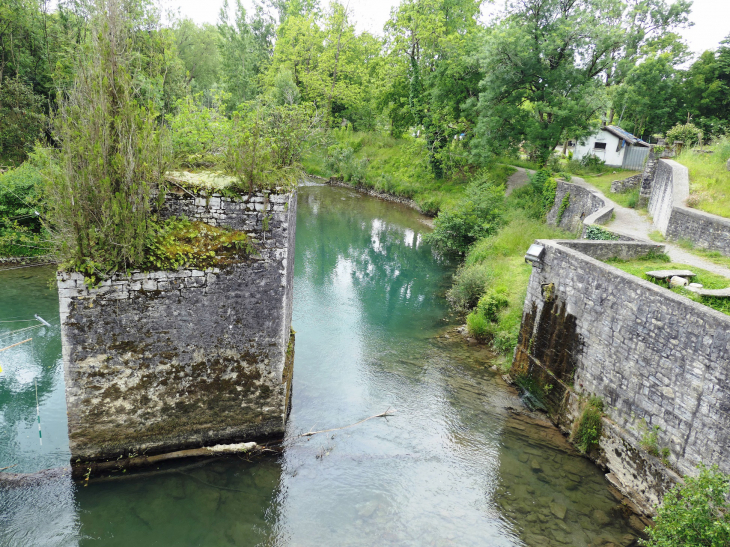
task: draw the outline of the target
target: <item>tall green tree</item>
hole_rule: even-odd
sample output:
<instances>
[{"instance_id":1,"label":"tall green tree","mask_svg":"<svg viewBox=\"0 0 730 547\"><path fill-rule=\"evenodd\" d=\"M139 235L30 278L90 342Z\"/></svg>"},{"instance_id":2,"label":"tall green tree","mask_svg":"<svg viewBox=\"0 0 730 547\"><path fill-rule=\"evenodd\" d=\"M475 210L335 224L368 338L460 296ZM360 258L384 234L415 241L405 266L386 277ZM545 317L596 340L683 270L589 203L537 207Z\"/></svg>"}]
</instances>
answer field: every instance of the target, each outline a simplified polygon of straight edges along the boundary
<instances>
[{"instance_id":1,"label":"tall green tree","mask_svg":"<svg viewBox=\"0 0 730 547\"><path fill-rule=\"evenodd\" d=\"M228 1L225 0L221 9L218 27L221 37L220 46L222 83L230 97L229 108L233 108L239 104L257 97L261 92L260 75L267 67L271 59L275 34L275 22L269 13L265 11L262 5L256 4L252 15L248 15L240 0L236 0L234 19L230 22Z\"/></svg>"},{"instance_id":2,"label":"tall green tree","mask_svg":"<svg viewBox=\"0 0 730 547\"><path fill-rule=\"evenodd\" d=\"M478 0L404 0L393 12L385 27L386 36L388 84L381 96L381 103L387 108L393 134L400 134L412 125L422 127L429 147L432 165L438 177L444 174L443 154L447 145L457 135L464 133L470 138L475 120L469 99L475 99L478 95L481 74L475 53L479 29L476 23L482 2Z\"/></svg>"},{"instance_id":3,"label":"tall green tree","mask_svg":"<svg viewBox=\"0 0 730 547\"><path fill-rule=\"evenodd\" d=\"M205 92L209 90L219 82L221 66L220 43L221 35L215 26L208 24L199 26L189 18L176 21L173 27L177 52L184 66L186 73L186 84L190 86L191 93Z\"/></svg>"},{"instance_id":4,"label":"tall green tree","mask_svg":"<svg viewBox=\"0 0 730 547\"><path fill-rule=\"evenodd\" d=\"M616 9L613 2L605 0L578 0L565 3L560 0L521 0L508 3L509 13L505 20L487 34L481 55L482 67L486 75L482 83L484 90L479 99L479 121L473 149L477 157L524 147L543 165L557 145L568 137L579 138L593 131L595 115L605 111L608 100L598 76L613 65L611 54L625 38L621 28L606 24L606 16Z\"/></svg>"}]
</instances>

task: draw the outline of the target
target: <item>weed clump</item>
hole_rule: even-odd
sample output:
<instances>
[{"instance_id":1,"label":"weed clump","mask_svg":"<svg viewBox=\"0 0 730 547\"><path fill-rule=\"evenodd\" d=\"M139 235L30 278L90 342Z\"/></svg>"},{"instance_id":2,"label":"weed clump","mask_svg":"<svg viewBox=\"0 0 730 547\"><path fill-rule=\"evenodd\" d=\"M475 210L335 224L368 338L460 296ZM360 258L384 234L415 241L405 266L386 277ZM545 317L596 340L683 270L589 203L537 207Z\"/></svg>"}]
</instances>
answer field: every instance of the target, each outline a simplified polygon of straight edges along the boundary
<instances>
[{"instance_id":1,"label":"weed clump","mask_svg":"<svg viewBox=\"0 0 730 547\"><path fill-rule=\"evenodd\" d=\"M581 453L589 453L594 447L598 446L602 431L603 403L601 399L597 397L591 397L585 404L583 411L579 419L576 423L571 438L571 440Z\"/></svg>"},{"instance_id":2,"label":"weed clump","mask_svg":"<svg viewBox=\"0 0 730 547\"><path fill-rule=\"evenodd\" d=\"M144 268L152 270L175 270L179 268L192 268L201 269L230 264L255 251L250 237L244 232L211 226L199 221L190 221L184 218L171 218L160 224L156 224L148 243Z\"/></svg>"}]
</instances>

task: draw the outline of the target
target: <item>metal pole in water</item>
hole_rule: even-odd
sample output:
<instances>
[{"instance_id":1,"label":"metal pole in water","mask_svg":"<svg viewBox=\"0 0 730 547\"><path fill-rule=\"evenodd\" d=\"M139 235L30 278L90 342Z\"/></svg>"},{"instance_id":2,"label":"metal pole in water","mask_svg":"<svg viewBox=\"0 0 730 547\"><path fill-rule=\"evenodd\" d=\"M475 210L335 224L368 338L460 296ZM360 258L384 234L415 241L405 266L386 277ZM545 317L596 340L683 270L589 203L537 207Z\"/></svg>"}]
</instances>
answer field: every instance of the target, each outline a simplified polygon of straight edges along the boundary
<instances>
[{"instance_id":1,"label":"metal pole in water","mask_svg":"<svg viewBox=\"0 0 730 547\"><path fill-rule=\"evenodd\" d=\"M41 426L39 408L37 389L37 380L34 379L36 397L37 417L39 432L39 438L40 446L42 446L42 437Z\"/></svg>"}]
</instances>

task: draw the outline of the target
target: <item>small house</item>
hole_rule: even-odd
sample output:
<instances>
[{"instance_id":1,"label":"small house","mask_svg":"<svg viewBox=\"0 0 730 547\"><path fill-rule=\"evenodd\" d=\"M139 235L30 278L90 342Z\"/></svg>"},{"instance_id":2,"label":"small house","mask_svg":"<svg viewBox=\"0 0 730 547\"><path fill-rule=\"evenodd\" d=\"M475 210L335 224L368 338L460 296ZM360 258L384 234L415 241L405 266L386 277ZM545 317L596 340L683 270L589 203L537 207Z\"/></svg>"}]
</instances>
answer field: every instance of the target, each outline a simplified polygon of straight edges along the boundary
<instances>
[{"instance_id":1,"label":"small house","mask_svg":"<svg viewBox=\"0 0 730 547\"><path fill-rule=\"evenodd\" d=\"M598 158L609 166L633 170L642 170L650 148L649 144L617 126L610 125L601 127L596 133L576 143L574 155L574 159L580 160L587 156L592 155Z\"/></svg>"}]
</instances>

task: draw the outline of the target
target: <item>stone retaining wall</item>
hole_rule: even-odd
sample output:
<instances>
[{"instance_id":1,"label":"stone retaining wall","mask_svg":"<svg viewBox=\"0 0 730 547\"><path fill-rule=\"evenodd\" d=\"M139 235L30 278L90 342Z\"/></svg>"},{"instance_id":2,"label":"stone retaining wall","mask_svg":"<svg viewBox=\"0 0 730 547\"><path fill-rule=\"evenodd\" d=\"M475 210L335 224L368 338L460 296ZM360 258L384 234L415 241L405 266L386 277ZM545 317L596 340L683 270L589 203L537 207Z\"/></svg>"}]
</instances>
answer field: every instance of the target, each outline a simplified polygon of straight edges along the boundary
<instances>
[{"instance_id":1,"label":"stone retaining wall","mask_svg":"<svg viewBox=\"0 0 730 547\"><path fill-rule=\"evenodd\" d=\"M701 248L718 251L726 256L730 256L730 220L685 206L686 199L689 195L689 182L688 171L686 167L671 160L659 160L649 202L649 211L658 229L669 240L687 240Z\"/></svg>"},{"instance_id":2,"label":"stone retaining wall","mask_svg":"<svg viewBox=\"0 0 730 547\"><path fill-rule=\"evenodd\" d=\"M119 274L90 290L79 273L58 273L71 461L108 459L131 454L150 454L211 445L283 437L288 411L293 341L290 337L296 213L296 193L233 199L215 196L208 200L199 196L169 194L161 211L165 216L182 214L212 224L244 230L257 240L258 253L219 269Z\"/></svg>"},{"instance_id":3,"label":"stone retaining wall","mask_svg":"<svg viewBox=\"0 0 730 547\"><path fill-rule=\"evenodd\" d=\"M556 225L570 232L584 231L584 227L593 224L603 224L609 220L613 213L613 208L607 205L604 201L596 192L578 185L558 180L554 205L547 215L547 223ZM568 204L561 215L560 211L566 195L568 196Z\"/></svg>"},{"instance_id":4,"label":"stone retaining wall","mask_svg":"<svg viewBox=\"0 0 730 547\"><path fill-rule=\"evenodd\" d=\"M694 474L697 463L716 464L727 474L730 470L730 317L588 256L559 242L540 240L546 251L542 261L533 268L526 299L520 336L511 373L513 377L528 376L543 387L553 418L566 432L570 432L581 412L582 405L588 395L600 396L605 405L604 435L594 459L608 467L620 488L649 512L678 477L642 448L642 418L649 428L659 426L657 449L669 448L668 463L681 474Z\"/></svg>"},{"instance_id":5,"label":"stone retaining wall","mask_svg":"<svg viewBox=\"0 0 730 547\"><path fill-rule=\"evenodd\" d=\"M635 189L640 186L643 179L643 173L641 173L624 179L612 181L611 186L611 193L623 193L628 192Z\"/></svg>"}]
</instances>

